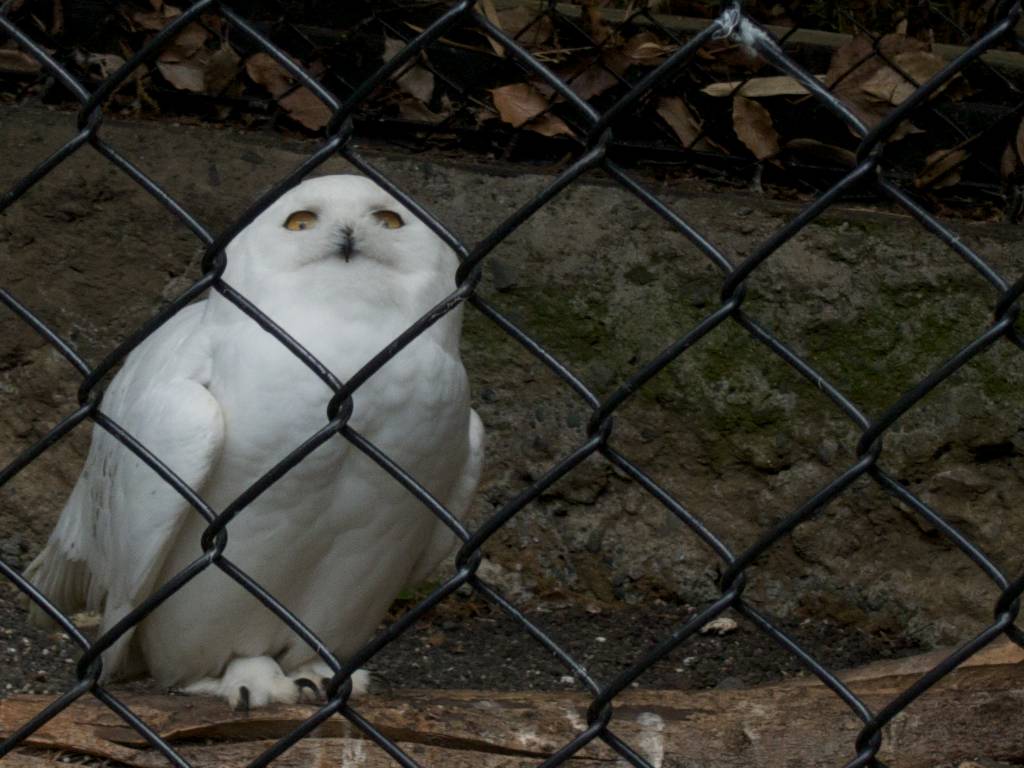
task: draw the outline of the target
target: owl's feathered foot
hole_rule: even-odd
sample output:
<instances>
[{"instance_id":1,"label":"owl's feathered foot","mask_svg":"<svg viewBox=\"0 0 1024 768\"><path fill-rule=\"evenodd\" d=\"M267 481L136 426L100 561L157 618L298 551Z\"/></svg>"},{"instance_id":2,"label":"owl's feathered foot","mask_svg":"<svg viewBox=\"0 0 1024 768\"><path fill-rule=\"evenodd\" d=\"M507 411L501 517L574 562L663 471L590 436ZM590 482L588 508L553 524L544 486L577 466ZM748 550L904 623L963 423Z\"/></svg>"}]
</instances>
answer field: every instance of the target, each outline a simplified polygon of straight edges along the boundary
<instances>
[{"instance_id":1,"label":"owl's feathered foot","mask_svg":"<svg viewBox=\"0 0 1024 768\"><path fill-rule=\"evenodd\" d=\"M275 660L267 656L238 658L231 661L220 678L204 678L180 689L187 694L221 696L234 710L243 711L276 703L293 704L299 701L304 690L302 686L285 674Z\"/></svg>"}]
</instances>

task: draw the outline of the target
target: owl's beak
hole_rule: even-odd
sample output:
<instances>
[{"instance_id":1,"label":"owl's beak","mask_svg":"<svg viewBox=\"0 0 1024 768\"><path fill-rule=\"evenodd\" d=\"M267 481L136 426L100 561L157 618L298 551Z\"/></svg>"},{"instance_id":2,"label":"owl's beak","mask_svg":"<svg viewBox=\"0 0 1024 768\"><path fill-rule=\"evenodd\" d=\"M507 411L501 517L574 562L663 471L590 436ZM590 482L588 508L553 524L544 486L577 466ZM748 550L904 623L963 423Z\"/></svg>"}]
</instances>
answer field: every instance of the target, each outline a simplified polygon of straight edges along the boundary
<instances>
[{"instance_id":1,"label":"owl's beak","mask_svg":"<svg viewBox=\"0 0 1024 768\"><path fill-rule=\"evenodd\" d=\"M354 243L353 232L351 228L347 226L342 228L341 233L341 240L338 253L343 257L347 264L354 250Z\"/></svg>"}]
</instances>

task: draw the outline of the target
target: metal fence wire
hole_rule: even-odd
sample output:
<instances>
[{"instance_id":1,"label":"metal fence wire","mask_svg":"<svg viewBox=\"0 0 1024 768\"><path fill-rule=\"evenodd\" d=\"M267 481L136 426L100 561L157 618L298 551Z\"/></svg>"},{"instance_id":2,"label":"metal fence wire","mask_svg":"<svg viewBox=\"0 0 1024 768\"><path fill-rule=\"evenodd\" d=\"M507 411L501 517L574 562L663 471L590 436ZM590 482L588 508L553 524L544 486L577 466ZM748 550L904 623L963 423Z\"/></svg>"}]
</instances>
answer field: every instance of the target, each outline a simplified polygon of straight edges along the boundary
<instances>
[{"instance_id":1,"label":"metal fence wire","mask_svg":"<svg viewBox=\"0 0 1024 768\"><path fill-rule=\"evenodd\" d=\"M202 277L97 364L90 363L28 307L2 288L1 302L57 350L81 375L77 409L0 472L1 487L77 426L88 419L111 434L185 498L208 523L203 540L204 555L160 587L110 631L91 641L13 566L0 560L0 572L43 608L81 648L76 683L1 743L0 757L10 752L87 692L102 701L176 767L190 764L137 714L99 681L102 654L124 633L204 569L217 568L245 588L312 647L335 672L324 705L250 764L266 766L329 718L341 716L405 767L420 765L362 715L351 700L351 674L465 584L502 609L559 661L592 695L585 728L539 765L560 766L590 742L600 738L631 765L651 767L642 755L615 734L614 698L650 667L728 609L736 612L790 653L839 697L864 724L850 747L849 766L878 765L883 728L918 697L1001 634L1024 646L1024 633L1015 624L1024 576L1009 577L961 532L887 471L882 463L884 435L894 422L966 363L1003 340L1024 349L1024 339L1016 327L1024 275L1010 282L888 177L881 146L898 125L969 64L996 45L1024 49L1014 30L1021 16L1021 2L998 2L986 32L871 129L839 99L784 52L778 41L747 16L741 6L731 4L605 110L600 112L488 18L475 0L454 3L342 101L232 8L214 0L200 0L184 11L92 92L9 17L10 1L0 14L0 28L76 98L80 105L74 136L3 195L0 210L6 209L65 160L87 145L102 155L188 226L205 248ZM864 477L868 477L940 532L993 581L1000 591L992 623L875 712L833 673L743 597L749 568L762 554ZM842 383L832 383L744 310L745 281L790 239L845 194L866 187L893 201L992 285L992 317L984 331L872 418L842 393ZM860 431L855 461L743 550L736 552L613 444L615 411L652 377L724 323L735 323L817 387ZM734 262L609 156L613 125L657 85L690 65L705 44L728 37L754 50L781 73L791 76L860 138L854 167L742 260ZM495 247L569 185L598 169L685 236L723 274L718 305L602 400L562 363L475 292L482 266ZM595 453L627 475L709 547L721 559L720 597L684 622L612 681L599 681L478 573L482 548L492 535L557 481ZM378 369L440 317L463 302L469 304L540 360L591 409L584 442L473 530L465 528L413 478L349 426L353 393ZM402 202L454 249L461 259L453 294L406 330L350 381L341 382L223 279L225 246L267 206L326 160L339 154ZM450 527L461 540L453 574L348 660L333 657L299 619L223 555L233 517L323 441L337 434L368 456ZM540 192L473 247L463 242L416 200L383 175L353 145L353 113L374 90L449 31L473 26L504 47L506 54L555 91L574 114L584 146L572 162ZM136 439L103 413L102 391L109 374L144 338L208 289L218 292L276 338L334 390L319 433L276 465L221 512L212 509ZM260 198L228 229L216 235L131 161L104 141L102 129L106 100L200 14L215 14L253 46L266 52L328 107L333 116L316 151Z\"/></svg>"}]
</instances>

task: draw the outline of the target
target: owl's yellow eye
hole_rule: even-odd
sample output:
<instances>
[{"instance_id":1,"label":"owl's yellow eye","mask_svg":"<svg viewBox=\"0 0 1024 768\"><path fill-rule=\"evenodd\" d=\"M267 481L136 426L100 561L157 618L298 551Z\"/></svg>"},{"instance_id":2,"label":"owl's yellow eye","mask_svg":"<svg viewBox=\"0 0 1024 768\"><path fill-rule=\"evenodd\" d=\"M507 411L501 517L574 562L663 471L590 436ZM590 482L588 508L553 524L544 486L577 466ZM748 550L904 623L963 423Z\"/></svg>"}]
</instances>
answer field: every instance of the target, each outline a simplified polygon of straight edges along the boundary
<instances>
[{"instance_id":1,"label":"owl's yellow eye","mask_svg":"<svg viewBox=\"0 0 1024 768\"><path fill-rule=\"evenodd\" d=\"M388 229L397 229L405 225L402 218L399 214L389 210L374 211L372 215Z\"/></svg>"},{"instance_id":2,"label":"owl's yellow eye","mask_svg":"<svg viewBox=\"0 0 1024 768\"><path fill-rule=\"evenodd\" d=\"M283 226L288 230L297 231L310 229L316 226L318 219L318 215L311 211L296 211L289 215Z\"/></svg>"}]
</instances>

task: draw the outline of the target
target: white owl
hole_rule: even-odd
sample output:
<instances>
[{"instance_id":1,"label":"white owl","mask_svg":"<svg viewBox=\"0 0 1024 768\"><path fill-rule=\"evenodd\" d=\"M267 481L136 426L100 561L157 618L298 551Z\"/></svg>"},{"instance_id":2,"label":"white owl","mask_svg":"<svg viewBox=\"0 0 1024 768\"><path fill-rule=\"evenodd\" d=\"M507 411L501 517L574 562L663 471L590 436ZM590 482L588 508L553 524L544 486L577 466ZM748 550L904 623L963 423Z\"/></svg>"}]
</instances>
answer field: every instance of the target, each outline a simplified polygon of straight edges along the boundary
<instances>
[{"instance_id":1,"label":"white owl","mask_svg":"<svg viewBox=\"0 0 1024 768\"><path fill-rule=\"evenodd\" d=\"M358 176L328 176L305 181L279 198L228 245L225 280L270 317L344 381L455 288L456 256L430 229L372 181ZM132 352L106 392L100 408L195 489L216 510L222 510L267 470L326 424L331 390L292 353L217 292L186 307ZM368 640L399 591L424 579L457 542L454 536L424 505L340 435L335 435L248 505L229 525L225 555L309 626L332 652L345 659ZM158 587L199 557L205 521L149 467L103 429L96 426L86 463L46 546L27 570L28 577L63 611L100 610L104 632ZM150 672L160 684L188 692L222 696L238 708L297 700L331 671L296 634L225 573L212 566L167 600L103 655L105 681ZM467 510L481 471L484 430L470 403L467 378L460 356L461 307L439 319L356 390L350 424L418 480L456 516ZM366 688L363 672L354 687Z\"/></svg>"}]
</instances>

